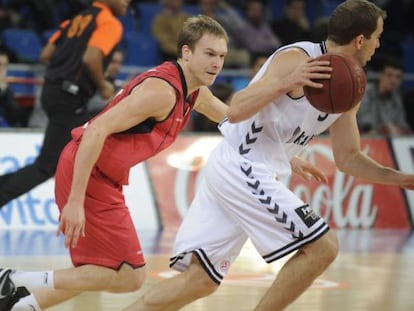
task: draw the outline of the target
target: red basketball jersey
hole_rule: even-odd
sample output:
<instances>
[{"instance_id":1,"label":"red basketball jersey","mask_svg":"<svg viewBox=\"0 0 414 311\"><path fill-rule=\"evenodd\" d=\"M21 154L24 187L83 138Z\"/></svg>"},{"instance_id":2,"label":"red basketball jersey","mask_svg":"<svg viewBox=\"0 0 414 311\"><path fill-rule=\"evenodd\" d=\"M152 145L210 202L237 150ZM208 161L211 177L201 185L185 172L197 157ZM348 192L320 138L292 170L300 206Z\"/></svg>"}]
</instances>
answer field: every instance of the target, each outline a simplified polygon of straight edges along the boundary
<instances>
[{"instance_id":1,"label":"red basketball jersey","mask_svg":"<svg viewBox=\"0 0 414 311\"><path fill-rule=\"evenodd\" d=\"M106 140L99 158L96 164L97 168L105 175L113 181L120 184L127 184L129 171L131 167L151 157L172 144L188 120L198 95L198 90L187 96L186 81L180 65L174 62L164 62L164 63L139 75L128 83L123 89L101 113L103 113L119 103L124 97L128 96L133 88L149 77L156 77L167 81L176 91L176 102L168 117L165 120L157 122L154 118L150 118L123 132L110 135ZM80 140L86 127L77 127L72 132L72 137L76 140Z\"/></svg>"}]
</instances>

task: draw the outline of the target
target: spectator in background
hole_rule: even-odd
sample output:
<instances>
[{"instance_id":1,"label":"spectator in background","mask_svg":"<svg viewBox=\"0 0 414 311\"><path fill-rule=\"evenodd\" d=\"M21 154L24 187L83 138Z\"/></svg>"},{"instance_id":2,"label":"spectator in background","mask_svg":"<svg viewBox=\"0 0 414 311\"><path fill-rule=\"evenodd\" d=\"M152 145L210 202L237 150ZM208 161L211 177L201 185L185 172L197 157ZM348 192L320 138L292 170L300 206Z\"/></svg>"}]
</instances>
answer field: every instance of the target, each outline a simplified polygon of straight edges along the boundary
<instances>
[{"instance_id":1,"label":"spectator in background","mask_svg":"<svg viewBox=\"0 0 414 311\"><path fill-rule=\"evenodd\" d=\"M163 0L163 10L155 16L152 25L152 33L156 41L158 42L161 54L161 60L165 61L170 60L175 60L177 57L177 49L176 51L178 36L184 23L190 15L183 10L183 0Z\"/></svg>"},{"instance_id":2,"label":"spectator in background","mask_svg":"<svg viewBox=\"0 0 414 311\"><path fill-rule=\"evenodd\" d=\"M239 33L239 39L243 44L244 47L250 52L252 56L259 54L272 54L281 44L279 38L275 35L266 19L264 11L264 3L260 0L249 0L246 5L245 12L246 23L243 29Z\"/></svg>"},{"instance_id":3,"label":"spectator in background","mask_svg":"<svg viewBox=\"0 0 414 311\"><path fill-rule=\"evenodd\" d=\"M20 126L19 111L19 107L16 102L15 97L14 91L9 87L7 80L7 73L9 61L8 55L5 51L0 51L0 127L15 127Z\"/></svg>"},{"instance_id":4,"label":"spectator in background","mask_svg":"<svg viewBox=\"0 0 414 311\"><path fill-rule=\"evenodd\" d=\"M271 23L272 30L276 36L280 39L281 43L284 45L299 41L305 41L309 40L310 36L310 31L311 27L306 14L306 0L287 0L285 4L285 8L284 15L279 19L273 20Z\"/></svg>"},{"instance_id":5,"label":"spectator in background","mask_svg":"<svg viewBox=\"0 0 414 311\"><path fill-rule=\"evenodd\" d=\"M403 103L402 93L400 88L402 81L403 71L403 67L400 61L394 58L387 57L383 62L379 75L378 81L368 84L367 89L363 98L359 111L357 115L358 125L362 134L376 134L393 136L410 134L412 132L406 120L406 116Z\"/></svg>"},{"instance_id":6,"label":"spectator in background","mask_svg":"<svg viewBox=\"0 0 414 311\"><path fill-rule=\"evenodd\" d=\"M214 122L202 114L194 110L192 116L193 132L206 132L219 133L218 127L218 123ZM229 104L234 91L233 87L227 83L216 83L210 87L211 92L218 98L225 103Z\"/></svg>"},{"instance_id":7,"label":"spectator in background","mask_svg":"<svg viewBox=\"0 0 414 311\"><path fill-rule=\"evenodd\" d=\"M113 54L110 62L105 72L105 79L113 85L116 92L122 88L123 81L117 80L124 60L124 55L123 50L117 49ZM91 99L88 104L88 112L92 118L94 116L98 113L105 107L107 103L107 99L103 98L100 93L96 93Z\"/></svg>"},{"instance_id":8,"label":"spectator in background","mask_svg":"<svg viewBox=\"0 0 414 311\"><path fill-rule=\"evenodd\" d=\"M235 8L234 8L225 1L217 0L199 0L199 7L200 13L208 16L219 22L227 32L229 36L229 49L225 61L225 67L238 68L248 68L250 60L250 55L247 49L240 47L239 43L235 38L239 37L242 30L246 23L244 19Z\"/></svg>"}]
</instances>

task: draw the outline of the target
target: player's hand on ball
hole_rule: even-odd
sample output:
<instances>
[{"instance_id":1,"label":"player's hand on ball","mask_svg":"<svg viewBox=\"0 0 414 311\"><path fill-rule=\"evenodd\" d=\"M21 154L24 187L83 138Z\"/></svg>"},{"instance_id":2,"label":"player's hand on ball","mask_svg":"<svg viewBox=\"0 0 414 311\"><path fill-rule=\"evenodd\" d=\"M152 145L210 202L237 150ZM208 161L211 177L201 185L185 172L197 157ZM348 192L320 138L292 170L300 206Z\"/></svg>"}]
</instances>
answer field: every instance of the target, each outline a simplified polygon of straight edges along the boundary
<instances>
[{"instance_id":1,"label":"player's hand on ball","mask_svg":"<svg viewBox=\"0 0 414 311\"><path fill-rule=\"evenodd\" d=\"M312 58L308 58L305 62L299 64L286 78L290 80L291 88L293 90L297 88L307 86L315 88L322 88L323 84L317 80L331 79L331 74L332 68L329 66L331 62L324 60L316 60Z\"/></svg>"}]
</instances>

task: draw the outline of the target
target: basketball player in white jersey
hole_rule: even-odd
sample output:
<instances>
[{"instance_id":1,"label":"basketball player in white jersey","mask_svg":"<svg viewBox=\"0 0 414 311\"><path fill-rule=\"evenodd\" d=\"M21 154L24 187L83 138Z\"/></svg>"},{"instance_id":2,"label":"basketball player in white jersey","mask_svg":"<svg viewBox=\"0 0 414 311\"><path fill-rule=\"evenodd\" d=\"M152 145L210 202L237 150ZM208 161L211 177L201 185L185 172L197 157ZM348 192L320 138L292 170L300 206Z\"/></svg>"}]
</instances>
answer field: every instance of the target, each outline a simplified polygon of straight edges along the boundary
<instances>
[{"instance_id":1,"label":"basketball player in white jersey","mask_svg":"<svg viewBox=\"0 0 414 311\"><path fill-rule=\"evenodd\" d=\"M325 114L313 109L304 96L302 81L292 84L289 78L304 63L326 52L339 52L351 55L363 66L368 62L378 47L386 13L372 3L365 0L348 0L340 4L330 17L328 40L320 44L301 42L281 48L270 57L247 87L234 95L225 119L219 126L224 138L211 154L204 171L204 179L178 232L173 255L170 260L170 267L183 272L176 276L161 282L152 287L135 303L124 310L176 310L201 297L209 295L217 289L248 237L266 262L270 263L295 251L279 272L275 280L256 307L256 311L275 311L284 309L309 287L312 283L336 258L338 250L337 238L329 229L328 224L304 202L289 190L280 180L291 173L289 161L305 147L312 138L329 128L334 157L337 167L345 173L374 182L414 189L414 175L409 175L381 165L361 152L356 117L357 107L342 114Z\"/></svg>"}]
</instances>

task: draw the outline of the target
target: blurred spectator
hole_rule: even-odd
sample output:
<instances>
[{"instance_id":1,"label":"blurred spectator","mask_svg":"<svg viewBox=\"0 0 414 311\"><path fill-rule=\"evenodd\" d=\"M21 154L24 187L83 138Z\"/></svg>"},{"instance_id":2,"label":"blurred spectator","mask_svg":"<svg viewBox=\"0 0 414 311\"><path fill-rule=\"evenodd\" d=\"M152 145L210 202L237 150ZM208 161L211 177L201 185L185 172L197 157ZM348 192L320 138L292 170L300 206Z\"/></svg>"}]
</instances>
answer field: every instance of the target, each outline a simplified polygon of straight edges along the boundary
<instances>
[{"instance_id":1,"label":"blurred spectator","mask_svg":"<svg viewBox=\"0 0 414 311\"><path fill-rule=\"evenodd\" d=\"M16 102L15 95L13 91L9 86L7 80L7 72L8 68L9 60L7 53L3 51L0 51L0 127L15 127L20 126L19 111L19 107Z\"/></svg>"},{"instance_id":2,"label":"blurred spectator","mask_svg":"<svg viewBox=\"0 0 414 311\"><path fill-rule=\"evenodd\" d=\"M362 134L376 134L393 136L410 134L412 132L406 120L406 116L403 103L402 93L400 88L403 74L403 67L399 60L392 58L388 58L384 60L377 82L368 85L357 116L358 125Z\"/></svg>"},{"instance_id":3,"label":"blurred spectator","mask_svg":"<svg viewBox=\"0 0 414 311\"><path fill-rule=\"evenodd\" d=\"M253 56L257 54L271 54L282 44L278 38L273 32L266 18L264 10L264 3L260 0L248 0L245 9L245 13L246 23L242 31L239 32L239 39L243 44L243 45Z\"/></svg>"},{"instance_id":4,"label":"blurred spectator","mask_svg":"<svg viewBox=\"0 0 414 311\"><path fill-rule=\"evenodd\" d=\"M281 18L273 20L271 24L272 29L275 34L280 40L283 45L289 44L294 42L301 41L309 40L310 36L310 24L306 15L306 0L287 0L285 4L285 9L284 14Z\"/></svg>"},{"instance_id":5,"label":"blurred spectator","mask_svg":"<svg viewBox=\"0 0 414 311\"><path fill-rule=\"evenodd\" d=\"M121 70L122 65L124 58L123 50L117 49L112 56L112 58L105 72L105 79L111 83L114 87L115 93L122 88L123 81L117 80L118 77ZM101 111L107 104L108 100L103 98L98 91L90 100L88 104L88 112L92 117Z\"/></svg>"},{"instance_id":6,"label":"blurred spectator","mask_svg":"<svg viewBox=\"0 0 414 311\"><path fill-rule=\"evenodd\" d=\"M227 67L246 68L249 66L250 58L249 52L245 49L240 47L235 40L242 30L245 24L243 17L231 6L226 1L216 0L199 0L199 7L200 13L208 16L216 20L224 27L228 34L229 38L228 49L228 53L226 57L224 66Z\"/></svg>"},{"instance_id":7,"label":"blurred spectator","mask_svg":"<svg viewBox=\"0 0 414 311\"><path fill-rule=\"evenodd\" d=\"M159 45L162 60L177 60L177 55L176 47L177 45L178 35L184 22L191 15L183 10L183 0L163 0L163 10L155 16L152 25L152 33Z\"/></svg>"},{"instance_id":8,"label":"blurred spectator","mask_svg":"<svg viewBox=\"0 0 414 311\"><path fill-rule=\"evenodd\" d=\"M210 120L206 117L196 111L193 111L192 120L193 132L212 132L219 133L218 124ZM227 104L229 103L234 92L234 90L230 84L226 83L217 83L212 85L210 89L215 96Z\"/></svg>"}]
</instances>

